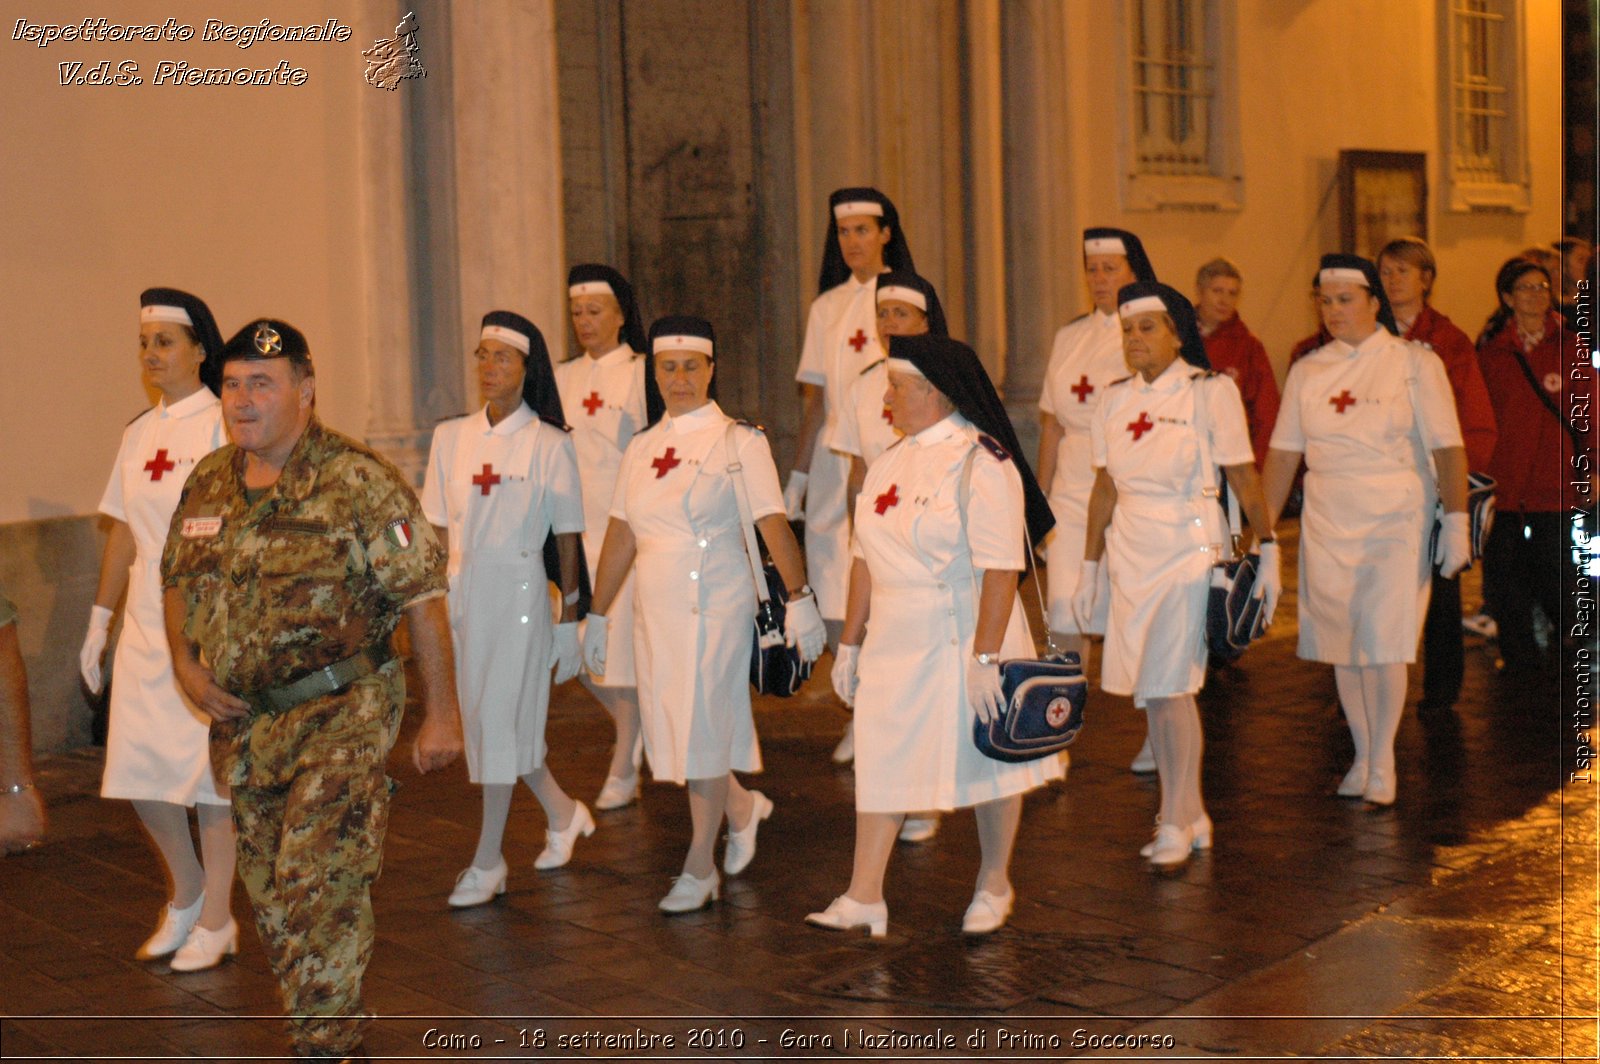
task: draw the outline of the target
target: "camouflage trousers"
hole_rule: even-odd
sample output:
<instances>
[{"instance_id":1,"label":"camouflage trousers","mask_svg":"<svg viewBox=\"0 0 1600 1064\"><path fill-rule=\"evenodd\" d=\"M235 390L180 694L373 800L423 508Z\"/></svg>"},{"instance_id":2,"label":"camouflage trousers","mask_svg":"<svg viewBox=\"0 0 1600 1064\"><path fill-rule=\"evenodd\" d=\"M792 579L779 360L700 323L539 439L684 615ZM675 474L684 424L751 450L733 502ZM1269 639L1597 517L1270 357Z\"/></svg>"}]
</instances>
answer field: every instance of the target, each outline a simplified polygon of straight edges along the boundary
<instances>
[{"instance_id":1,"label":"camouflage trousers","mask_svg":"<svg viewBox=\"0 0 1600 1064\"><path fill-rule=\"evenodd\" d=\"M305 768L281 787L234 787L232 794L233 817L237 830L238 872L253 907L256 926L279 987L296 1051L302 1054L341 1056L358 1045L370 1018L362 1013L361 986L376 935L369 888L380 872L391 787L381 765L332 765Z\"/></svg>"}]
</instances>

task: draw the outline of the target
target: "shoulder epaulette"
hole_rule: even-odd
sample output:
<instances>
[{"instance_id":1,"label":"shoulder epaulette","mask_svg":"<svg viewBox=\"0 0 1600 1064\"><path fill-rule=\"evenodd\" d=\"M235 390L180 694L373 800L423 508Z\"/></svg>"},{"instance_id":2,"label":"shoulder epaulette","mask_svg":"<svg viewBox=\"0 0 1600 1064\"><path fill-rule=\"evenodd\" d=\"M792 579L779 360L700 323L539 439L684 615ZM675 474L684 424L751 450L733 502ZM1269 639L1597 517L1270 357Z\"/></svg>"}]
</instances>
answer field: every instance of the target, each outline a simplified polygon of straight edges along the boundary
<instances>
[{"instance_id":1,"label":"shoulder epaulette","mask_svg":"<svg viewBox=\"0 0 1600 1064\"><path fill-rule=\"evenodd\" d=\"M570 426L561 420L540 415L539 420L546 424L563 432L568 433L572 431Z\"/></svg>"},{"instance_id":2,"label":"shoulder epaulette","mask_svg":"<svg viewBox=\"0 0 1600 1064\"><path fill-rule=\"evenodd\" d=\"M997 441L987 434L979 433L977 437L976 442L998 461L1003 463L1011 460L1011 454Z\"/></svg>"},{"instance_id":3,"label":"shoulder epaulette","mask_svg":"<svg viewBox=\"0 0 1600 1064\"><path fill-rule=\"evenodd\" d=\"M750 429L761 435L764 435L764 426L745 419L735 419L735 423Z\"/></svg>"},{"instance_id":4,"label":"shoulder epaulette","mask_svg":"<svg viewBox=\"0 0 1600 1064\"><path fill-rule=\"evenodd\" d=\"M1124 377L1114 380L1107 385L1109 387L1113 387L1124 384L1134 379L1135 374L1131 374Z\"/></svg>"},{"instance_id":5,"label":"shoulder epaulette","mask_svg":"<svg viewBox=\"0 0 1600 1064\"><path fill-rule=\"evenodd\" d=\"M865 366L860 372L860 375L863 376L887 361L887 357L885 356L874 361Z\"/></svg>"},{"instance_id":6,"label":"shoulder epaulette","mask_svg":"<svg viewBox=\"0 0 1600 1064\"><path fill-rule=\"evenodd\" d=\"M152 406L142 410L126 423L125 427L132 424L156 407Z\"/></svg>"},{"instance_id":7,"label":"shoulder epaulette","mask_svg":"<svg viewBox=\"0 0 1600 1064\"><path fill-rule=\"evenodd\" d=\"M476 411L470 411L456 414L443 416L436 419L436 424L442 423L446 421L460 419L468 416Z\"/></svg>"}]
</instances>

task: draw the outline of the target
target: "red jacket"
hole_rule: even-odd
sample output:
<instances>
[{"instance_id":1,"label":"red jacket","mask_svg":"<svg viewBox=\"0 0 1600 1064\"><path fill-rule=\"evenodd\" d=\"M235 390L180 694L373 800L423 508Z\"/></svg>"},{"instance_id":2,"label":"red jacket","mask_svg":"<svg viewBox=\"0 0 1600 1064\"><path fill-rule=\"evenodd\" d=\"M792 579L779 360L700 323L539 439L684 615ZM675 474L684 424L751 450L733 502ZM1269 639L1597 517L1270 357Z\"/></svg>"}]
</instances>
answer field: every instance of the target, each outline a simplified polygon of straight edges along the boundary
<instances>
[{"instance_id":1,"label":"red jacket","mask_svg":"<svg viewBox=\"0 0 1600 1064\"><path fill-rule=\"evenodd\" d=\"M1571 498L1570 482L1587 479L1593 468L1587 465L1581 472L1573 466L1573 443L1565 427L1532 390L1515 357L1521 346L1516 321L1511 319L1479 349L1480 366L1498 424L1508 429L1500 433L1487 472L1497 480L1497 509L1508 512L1561 512L1564 489ZM1544 339L1525 355L1534 377L1558 411L1584 429L1593 425L1594 369L1578 357L1575 334L1564 330L1560 319L1552 312L1546 316Z\"/></svg>"},{"instance_id":2,"label":"red jacket","mask_svg":"<svg viewBox=\"0 0 1600 1064\"><path fill-rule=\"evenodd\" d=\"M1238 387L1244 404L1253 449L1258 469L1263 465L1280 404L1280 394L1276 379L1263 345L1236 314L1203 339L1206 352L1213 369L1229 375Z\"/></svg>"},{"instance_id":3,"label":"red jacket","mask_svg":"<svg viewBox=\"0 0 1600 1064\"><path fill-rule=\"evenodd\" d=\"M1469 468L1474 471L1486 471L1494 452L1497 434L1495 415L1473 345L1466 335L1445 316L1430 306L1425 305L1403 339L1421 343L1431 348L1443 362L1454 396Z\"/></svg>"}]
</instances>

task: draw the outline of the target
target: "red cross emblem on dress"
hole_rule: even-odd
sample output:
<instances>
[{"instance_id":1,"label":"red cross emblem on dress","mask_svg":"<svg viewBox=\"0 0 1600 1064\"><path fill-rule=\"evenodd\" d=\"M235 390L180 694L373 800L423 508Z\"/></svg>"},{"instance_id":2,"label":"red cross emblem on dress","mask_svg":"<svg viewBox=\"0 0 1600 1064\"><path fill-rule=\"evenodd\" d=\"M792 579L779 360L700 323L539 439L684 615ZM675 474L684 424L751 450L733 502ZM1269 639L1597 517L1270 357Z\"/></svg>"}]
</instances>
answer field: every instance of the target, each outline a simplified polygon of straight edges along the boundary
<instances>
[{"instance_id":1,"label":"red cross emblem on dress","mask_svg":"<svg viewBox=\"0 0 1600 1064\"><path fill-rule=\"evenodd\" d=\"M1136 443L1145 432L1152 430L1155 426L1149 419L1147 412L1141 411L1138 420L1128 423L1127 428L1133 435L1133 439Z\"/></svg>"},{"instance_id":2,"label":"red cross emblem on dress","mask_svg":"<svg viewBox=\"0 0 1600 1064\"><path fill-rule=\"evenodd\" d=\"M582 400L581 404L586 410L588 416L593 417L599 408L603 405L603 401L596 391L591 391L590 396Z\"/></svg>"},{"instance_id":3,"label":"red cross emblem on dress","mask_svg":"<svg viewBox=\"0 0 1600 1064\"><path fill-rule=\"evenodd\" d=\"M888 509L898 504L897 485L892 484L889 490L877 497L874 504L875 512L879 515L885 514Z\"/></svg>"},{"instance_id":4,"label":"red cross emblem on dress","mask_svg":"<svg viewBox=\"0 0 1600 1064\"><path fill-rule=\"evenodd\" d=\"M668 447L664 454L651 462L652 467L656 469L656 479L661 479L672 469L681 464L681 460L675 456L675 447Z\"/></svg>"},{"instance_id":5,"label":"red cross emblem on dress","mask_svg":"<svg viewBox=\"0 0 1600 1064\"><path fill-rule=\"evenodd\" d=\"M847 343L858 353L863 349L867 342L868 338L862 329L858 327L855 335L847 340Z\"/></svg>"},{"instance_id":6,"label":"red cross emblem on dress","mask_svg":"<svg viewBox=\"0 0 1600 1064\"><path fill-rule=\"evenodd\" d=\"M150 473L151 481L156 482L161 480L165 472L171 471L176 468L176 464L169 459L167 449L163 448L157 450L154 458L145 464L143 468Z\"/></svg>"},{"instance_id":7,"label":"red cross emblem on dress","mask_svg":"<svg viewBox=\"0 0 1600 1064\"><path fill-rule=\"evenodd\" d=\"M1088 395L1093 393L1095 389L1088 381L1086 374L1080 376L1080 381L1069 389L1077 396L1077 399L1080 404L1086 403Z\"/></svg>"},{"instance_id":8,"label":"red cross emblem on dress","mask_svg":"<svg viewBox=\"0 0 1600 1064\"><path fill-rule=\"evenodd\" d=\"M472 483L480 488L482 497L490 495L492 487L500 483L502 478L492 470L492 464L486 462L482 468L482 473L472 477Z\"/></svg>"},{"instance_id":9,"label":"red cross emblem on dress","mask_svg":"<svg viewBox=\"0 0 1600 1064\"><path fill-rule=\"evenodd\" d=\"M1337 414L1343 414L1347 407L1357 402L1357 399L1351 395L1347 388L1338 396L1330 397L1328 401L1330 405L1335 405Z\"/></svg>"}]
</instances>

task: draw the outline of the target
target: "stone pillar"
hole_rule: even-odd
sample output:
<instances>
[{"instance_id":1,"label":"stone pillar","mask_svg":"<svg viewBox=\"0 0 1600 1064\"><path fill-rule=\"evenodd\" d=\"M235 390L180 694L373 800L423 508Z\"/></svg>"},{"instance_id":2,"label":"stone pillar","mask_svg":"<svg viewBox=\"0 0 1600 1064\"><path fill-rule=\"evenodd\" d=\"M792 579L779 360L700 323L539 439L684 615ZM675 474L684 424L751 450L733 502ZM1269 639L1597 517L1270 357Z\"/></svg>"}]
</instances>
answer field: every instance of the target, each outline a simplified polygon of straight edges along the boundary
<instances>
[{"instance_id":1,"label":"stone pillar","mask_svg":"<svg viewBox=\"0 0 1600 1064\"><path fill-rule=\"evenodd\" d=\"M1007 394L1007 294L1005 204L1005 155L1003 143L1003 101L1002 14L999 0L970 0L966 6L966 39L965 62L967 141L965 160L968 211L964 212L969 276L967 334L1003 395Z\"/></svg>"}]
</instances>

